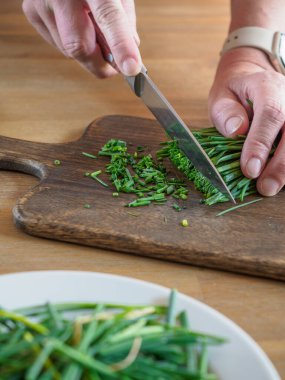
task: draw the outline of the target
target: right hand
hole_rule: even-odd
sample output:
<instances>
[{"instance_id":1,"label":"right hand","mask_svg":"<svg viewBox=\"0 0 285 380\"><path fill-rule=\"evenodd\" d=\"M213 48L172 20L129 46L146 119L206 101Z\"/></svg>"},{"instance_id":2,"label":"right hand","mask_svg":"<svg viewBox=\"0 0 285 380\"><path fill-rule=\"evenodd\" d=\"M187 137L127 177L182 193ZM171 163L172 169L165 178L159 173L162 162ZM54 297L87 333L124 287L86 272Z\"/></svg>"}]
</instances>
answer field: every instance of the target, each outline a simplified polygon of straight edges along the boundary
<instances>
[{"instance_id":1,"label":"right hand","mask_svg":"<svg viewBox=\"0 0 285 380\"><path fill-rule=\"evenodd\" d=\"M138 74L141 68L141 59L138 47L139 43L139 39L136 27L136 18L134 0L23 0L23 10L27 18L34 27L44 39L59 49L63 54L76 60L85 68L99 78L106 78L114 75L118 72L103 58L101 47L96 41L96 36L94 24L94 19L102 32L108 44L118 69L125 75L129 76Z\"/></svg>"},{"instance_id":2,"label":"right hand","mask_svg":"<svg viewBox=\"0 0 285 380\"><path fill-rule=\"evenodd\" d=\"M217 70L216 77L209 96L209 109L212 122L224 136L233 137L240 134L247 134L240 159L242 172L247 178L256 178L258 192L265 196L274 196L285 186L285 77L276 71L269 61L267 55L258 49L247 47L240 47L227 52L222 56ZM268 160L272 148L275 144L278 133L281 138L272 158ZM248 105L247 98L252 102L252 106Z\"/></svg>"}]
</instances>

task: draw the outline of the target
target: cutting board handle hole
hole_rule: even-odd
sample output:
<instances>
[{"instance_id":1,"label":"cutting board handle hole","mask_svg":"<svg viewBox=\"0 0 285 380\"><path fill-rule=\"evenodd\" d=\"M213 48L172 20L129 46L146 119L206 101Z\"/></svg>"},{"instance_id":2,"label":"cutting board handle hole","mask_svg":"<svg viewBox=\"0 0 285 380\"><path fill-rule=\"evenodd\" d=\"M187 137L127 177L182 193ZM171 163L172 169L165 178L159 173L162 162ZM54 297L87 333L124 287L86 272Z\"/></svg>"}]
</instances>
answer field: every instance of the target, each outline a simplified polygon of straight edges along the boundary
<instances>
[{"instance_id":1,"label":"cutting board handle hole","mask_svg":"<svg viewBox=\"0 0 285 380\"><path fill-rule=\"evenodd\" d=\"M14 159L13 161L6 159L2 160L4 161L0 161L0 170L16 171L20 172L34 176L42 180L47 177L47 169L46 165L45 165L33 160L20 160L18 161Z\"/></svg>"}]
</instances>

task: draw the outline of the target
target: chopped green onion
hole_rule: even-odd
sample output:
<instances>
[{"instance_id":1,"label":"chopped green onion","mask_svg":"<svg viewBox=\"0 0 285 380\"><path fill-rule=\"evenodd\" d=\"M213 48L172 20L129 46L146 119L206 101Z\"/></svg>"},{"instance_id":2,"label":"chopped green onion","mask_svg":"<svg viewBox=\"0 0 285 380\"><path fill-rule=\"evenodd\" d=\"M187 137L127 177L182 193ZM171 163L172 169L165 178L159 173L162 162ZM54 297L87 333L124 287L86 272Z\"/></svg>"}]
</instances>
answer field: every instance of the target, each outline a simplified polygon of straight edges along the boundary
<instances>
[{"instance_id":1,"label":"chopped green onion","mask_svg":"<svg viewBox=\"0 0 285 380\"><path fill-rule=\"evenodd\" d=\"M83 155L89 158L96 159L98 158L96 156L89 153L83 152L82 151L82 155Z\"/></svg>"},{"instance_id":2,"label":"chopped green onion","mask_svg":"<svg viewBox=\"0 0 285 380\"><path fill-rule=\"evenodd\" d=\"M174 209L179 212L183 210L182 209L177 203L175 203L172 205L173 209Z\"/></svg>"},{"instance_id":3,"label":"chopped green onion","mask_svg":"<svg viewBox=\"0 0 285 380\"><path fill-rule=\"evenodd\" d=\"M247 206L254 203L262 200L264 198L259 198L242 204L240 204L225 210L221 212L216 215L217 217L220 216L221 216L227 213L235 210L242 207Z\"/></svg>"},{"instance_id":4,"label":"chopped green onion","mask_svg":"<svg viewBox=\"0 0 285 380\"><path fill-rule=\"evenodd\" d=\"M246 99L247 102L252 109L253 107L253 103L250 99Z\"/></svg>"},{"instance_id":5,"label":"chopped green onion","mask_svg":"<svg viewBox=\"0 0 285 380\"><path fill-rule=\"evenodd\" d=\"M99 178L98 179L98 175L102 173L102 172L103 171L100 170L96 171L90 174L90 177L93 179L98 181L102 186L107 187L108 187L108 183L107 185L104 181Z\"/></svg>"},{"instance_id":6,"label":"chopped green onion","mask_svg":"<svg viewBox=\"0 0 285 380\"><path fill-rule=\"evenodd\" d=\"M195 331L189 328L186 312L182 310L177 316L177 293L174 289L170 294L167 305L121 305L102 303L77 303L47 304L24 308L15 312L0 310L0 334L1 344L0 357L1 379L54 380L88 380L118 379L130 380L159 379L172 380L199 379L212 380L217 379L210 368L208 360L208 347L224 344L226 339Z\"/></svg>"}]
</instances>

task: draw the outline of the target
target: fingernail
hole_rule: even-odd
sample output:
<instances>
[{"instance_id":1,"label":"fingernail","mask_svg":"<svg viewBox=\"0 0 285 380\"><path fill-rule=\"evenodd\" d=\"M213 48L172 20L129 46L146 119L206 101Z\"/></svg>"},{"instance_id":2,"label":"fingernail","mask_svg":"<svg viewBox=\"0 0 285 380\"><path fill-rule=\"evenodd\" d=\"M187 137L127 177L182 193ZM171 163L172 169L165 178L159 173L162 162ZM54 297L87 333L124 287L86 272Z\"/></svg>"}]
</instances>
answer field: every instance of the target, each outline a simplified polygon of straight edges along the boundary
<instances>
[{"instance_id":1,"label":"fingernail","mask_svg":"<svg viewBox=\"0 0 285 380\"><path fill-rule=\"evenodd\" d=\"M129 58L124 61L122 66L123 70L123 74L127 76L133 76L138 74L140 68L138 62L132 58Z\"/></svg>"},{"instance_id":2,"label":"fingernail","mask_svg":"<svg viewBox=\"0 0 285 380\"><path fill-rule=\"evenodd\" d=\"M247 163L247 173L248 173L250 177L255 178L259 176L261 170L261 166L262 166L261 162L259 158L253 157Z\"/></svg>"},{"instance_id":3,"label":"fingernail","mask_svg":"<svg viewBox=\"0 0 285 380\"><path fill-rule=\"evenodd\" d=\"M236 116L232 117L227 120L225 125L226 133L229 135L233 134L233 133L239 129L243 122L243 119L239 116Z\"/></svg>"},{"instance_id":4,"label":"fingernail","mask_svg":"<svg viewBox=\"0 0 285 380\"><path fill-rule=\"evenodd\" d=\"M262 180L261 185L262 194L268 196L273 196L277 194L279 190L280 186L280 184L274 179L269 177Z\"/></svg>"}]
</instances>

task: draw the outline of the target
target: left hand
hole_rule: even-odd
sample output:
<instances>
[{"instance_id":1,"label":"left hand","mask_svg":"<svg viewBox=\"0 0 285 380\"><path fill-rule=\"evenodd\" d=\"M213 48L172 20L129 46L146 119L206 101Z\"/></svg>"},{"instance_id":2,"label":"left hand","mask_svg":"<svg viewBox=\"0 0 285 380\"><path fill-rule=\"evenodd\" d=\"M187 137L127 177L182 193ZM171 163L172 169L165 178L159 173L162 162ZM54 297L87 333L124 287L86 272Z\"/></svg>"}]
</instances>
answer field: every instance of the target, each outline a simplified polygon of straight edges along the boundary
<instances>
[{"instance_id":1,"label":"left hand","mask_svg":"<svg viewBox=\"0 0 285 380\"><path fill-rule=\"evenodd\" d=\"M262 195L272 196L278 193L285 184L285 137L283 133L285 120L285 76L276 72L264 52L252 48L237 48L225 53L221 59L217 71L215 80L209 95L209 112L212 122L223 135L233 137L239 134L247 134L241 157L241 168L245 176L249 178L257 178L257 189ZM272 160L268 161L270 151L279 131L282 131L282 136ZM247 99L253 103L253 108L248 104Z\"/></svg>"}]
</instances>

